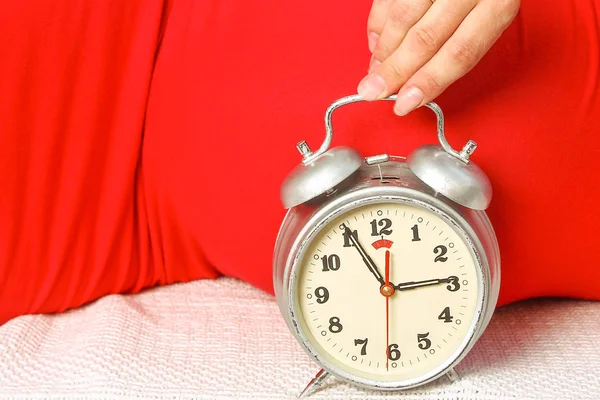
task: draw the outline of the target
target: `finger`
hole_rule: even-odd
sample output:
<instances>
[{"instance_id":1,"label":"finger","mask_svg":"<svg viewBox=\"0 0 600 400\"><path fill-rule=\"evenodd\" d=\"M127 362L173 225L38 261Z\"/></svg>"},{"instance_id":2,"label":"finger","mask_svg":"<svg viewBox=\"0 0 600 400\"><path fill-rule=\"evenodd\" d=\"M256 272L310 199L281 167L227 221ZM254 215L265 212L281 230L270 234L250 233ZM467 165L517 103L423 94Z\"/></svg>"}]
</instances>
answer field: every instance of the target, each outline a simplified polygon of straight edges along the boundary
<instances>
[{"instance_id":1,"label":"finger","mask_svg":"<svg viewBox=\"0 0 600 400\"><path fill-rule=\"evenodd\" d=\"M437 0L417 23L408 32L398 49L380 65L373 68L367 76L360 83L358 87L358 93L367 100L376 100L397 91L407 80L435 54L454 32L463 20L473 8L477 0L463 0L459 1L445 0Z\"/></svg>"},{"instance_id":2,"label":"finger","mask_svg":"<svg viewBox=\"0 0 600 400\"><path fill-rule=\"evenodd\" d=\"M372 53L376 46L377 42L386 22L390 7L394 4L395 0L374 0L370 12L367 23L368 43L369 49Z\"/></svg>"},{"instance_id":3,"label":"finger","mask_svg":"<svg viewBox=\"0 0 600 400\"><path fill-rule=\"evenodd\" d=\"M380 36L373 51L373 55L371 67L379 65L383 61L397 49L406 35L410 28L418 22L432 5L432 0L396 0L388 10L386 16L387 18L382 30L377 32Z\"/></svg>"},{"instance_id":4,"label":"finger","mask_svg":"<svg viewBox=\"0 0 600 400\"><path fill-rule=\"evenodd\" d=\"M500 1L494 0L485 0L474 8L452 36L442 47L436 55L412 76L399 93L394 109L395 113L399 115L404 115L438 96L451 84L471 70L500 36L514 18L518 10L519 0Z\"/></svg>"}]
</instances>

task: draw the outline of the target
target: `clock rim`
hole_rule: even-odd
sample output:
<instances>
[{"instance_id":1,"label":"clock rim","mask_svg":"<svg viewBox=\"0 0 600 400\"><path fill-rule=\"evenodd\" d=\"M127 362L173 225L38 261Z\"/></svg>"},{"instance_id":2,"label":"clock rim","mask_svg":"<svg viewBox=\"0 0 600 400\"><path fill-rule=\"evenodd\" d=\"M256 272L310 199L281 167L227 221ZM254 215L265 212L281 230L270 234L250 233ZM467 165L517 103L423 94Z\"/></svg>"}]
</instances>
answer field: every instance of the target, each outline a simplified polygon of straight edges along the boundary
<instances>
[{"instance_id":1,"label":"clock rim","mask_svg":"<svg viewBox=\"0 0 600 400\"><path fill-rule=\"evenodd\" d=\"M308 220L298 235L291 248L285 271L284 282L287 282L287 312L292 332L307 354L323 369L343 380L362 387L383 390L404 390L420 386L432 382L445 374L459 363L471 349L487 325L488 313L492 313L496 302L488 295L497 291L491 286L500 283L491 281L490 267L485 250L476 231L462 214L439 198L415 189L395 186L371 186L346 193L325 205ZM311 335L305 323L298 299L297 289L300 272L300 265L311 242L332 220L359 207L378 203L400 203L419 207L437 215L452 227L465 243L471 256L475 262L478 281L478 290L476 311L468 331L457 350L446 361L427 373L413 379L385 381L368 378L354 374L330 362L324 354L330 354L311 341Z\"/></svg>"}]
</instances>

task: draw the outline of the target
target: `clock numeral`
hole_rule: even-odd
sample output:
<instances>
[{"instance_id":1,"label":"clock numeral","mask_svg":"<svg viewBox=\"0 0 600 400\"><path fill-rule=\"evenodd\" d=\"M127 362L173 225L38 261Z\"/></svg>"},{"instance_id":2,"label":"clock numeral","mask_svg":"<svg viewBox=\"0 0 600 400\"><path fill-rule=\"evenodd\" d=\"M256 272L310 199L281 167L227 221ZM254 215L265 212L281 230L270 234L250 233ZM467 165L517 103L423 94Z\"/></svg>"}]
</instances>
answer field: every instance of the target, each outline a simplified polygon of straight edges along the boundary
<instances>
[{"instance_id":1,"label":"clock numeral","mask_svg":"<svg viewBox=\"0 0 600 400\"><path fill-rule=\"evenodd\" d=\"M450 276L448 279L448 281L449 285L447 285L447 289L452 292L455 292L459 290L460 288L459 280L458 277L454 276Z\"/></svg>"},{"instance_id":2,"label":"clock numeral","mask_svg":"<svg viewBox=\"0 0 600 400\"><path fill-rule=\"evenodd\" d=\"M322 272L323 271L331 271L329 270L335 271L339 270L339 269L341 265L341 261L338 255L334 254L328 256L326 255L321 258L323 266Z\"/></svg>"},{"instance_id":3,"label":"clock numeral","mask_svg":"<svg viewBox=\"0 0 600 400\"><path fill-rule=\"evenodd\" d=\"M355 231L344 231L343 233L344 243L343 247L353 247L354 245L355 244L351 242L350 235L347 233L350 232L355 241L358 241L358 234L357 230L353 230Z\"/></svg>"},{"instance_id":4,"label":"clock numeral","mask_svg":"<svg viewBox=\"0 0 600 400\"><path fill-rule=\"evenodd\" d=\"M329 324L329 328L328 328L331 333L338 333L342 331L343 330L343 326L341 325L340 320L338 317L331 317L329 320L330 326Z\"/></svg>"},{"instance_id":5,"label":"clock numeral","mask_svg":"<svg viewBox=\"0 0 600 400\"><path fill-rule=\"evenodd\" d=\"M366 355L367 353L366 349L368 342L368 338L364 338L366 339L355 339L354 342L355 346L362 345L361 352L360 354L362 355Z\"/></svg>"},{"instance_id":6,"label":"clock numeral","mask_svg":"<svg viewBox=\"0 0 600 400\"><path fill-rule=\"evenodd\" d=\"M390 229L392 225L392 221L391 220L387 218L383 218L378 221L375 219L371 221L372 231L371 235L373 236L390 235L393 231L394 230ZM378 225L382 227L381 229L378 229Z\"/></svg>"},{"instance_id":7,"label":"clock numeral","mask_svg":"<svg viewBox=\"0 0 600 400\"><path fill-rule=\"evenodd\" d=\"M390 344L388 347L388 356L389 360L394 361L400 360L401 354L400 350L398 350L398 345L396 344Z\"/></svg>"},{"instance_id":8,"label":"clock numeral","mask_svg":"<svg viewBox=\"0 0 600 400\"><path fill-rule=\"evenodd\" d=\"M426 350L430 348L432 343L430 339L426 338L429 336L429 332L427 332L423 334L417 334L418 346L421 350Z\"/></svg>"},{"instance_id":9,"label":"clock numeral","mask_svg":"<svg viewBox=\"0 0 600 400\"><path fill-rule=\"evenodd\" d=\"M438 245L433 249L434 254L436 254L441 253L435 257L434 262L446 262L449 258L444 256L447 252L447 247L442 245Z\"/></svg>"},{"instance_id":10,"label":"clock numeral","mask_svg":"<svg viewBox=\"0 0 600 400\"><path fill-rule=\"evenodd\" d=\"M413 236L412 241L421 241L419 234L418 225L415 224L411 229L413 233Z\"/></svg>"},{"instance_id":11,"label":"clock numeral","mask_svg":"<svg viewBox=\"0 0 600 400\"><path fill-rule=\"evenodd\" d=\"M322 304L326 303L329 299L329 292L327 288L323 287L318 287L315 291L315 295L317 298L317 303Z\"/></svg>"},{"instance_id":12,"label":"clock numeral","mask_svg":"<svg viewBox=\"0 0 600 400\"><path fill-rule=\"evenodd\" d=\"M442 312L438 317L439 320L443 320L445 324L446 323L450 323L453 321L453 317L450 312L450 307L445 307Z\"/></svg>"}]
</instances>

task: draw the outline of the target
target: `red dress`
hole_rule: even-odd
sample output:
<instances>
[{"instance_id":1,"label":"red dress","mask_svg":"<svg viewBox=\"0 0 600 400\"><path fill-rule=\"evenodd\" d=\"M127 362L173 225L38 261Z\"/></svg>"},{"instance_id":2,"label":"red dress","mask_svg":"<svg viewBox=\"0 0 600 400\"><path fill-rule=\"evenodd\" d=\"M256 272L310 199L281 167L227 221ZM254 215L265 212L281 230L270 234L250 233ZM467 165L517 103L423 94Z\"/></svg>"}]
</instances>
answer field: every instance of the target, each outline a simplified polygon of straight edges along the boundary
<instances>
[{"instance_id":1,"label":"red dress","mask_svg":"<svg viewBox=\"0 0 600 400\"><path fill-rule=\"evenodd\" d=\"M224 0L78 0L3 1L0 19L0 323L20 314L63 311L112 293L135 292L154 285L227 275L240 278L270 292L272 248L284 211L279 201L279 185L286 174L300 161L294 145L303 138L315 148L324 138L323 111L335 99L355 92L357 83L366 73L369 57L365 32L370 0L295 2ZM599 243L600 99L600 1L594 0L569 1L523 1L519 16L481 63L437 100L446 113L448 140L458 146L471 137L480 145L473 159L489 174L496 192L489 213L497 232L503 257L501 303L547 295L600 299ZM354 146L365 156L385 152L402 156L421 144L435 141L432 114L420 109L403 118L395 117L388 102L347 106L335 116L336 136L333 143Z\"/></svg>"}]
</instances>

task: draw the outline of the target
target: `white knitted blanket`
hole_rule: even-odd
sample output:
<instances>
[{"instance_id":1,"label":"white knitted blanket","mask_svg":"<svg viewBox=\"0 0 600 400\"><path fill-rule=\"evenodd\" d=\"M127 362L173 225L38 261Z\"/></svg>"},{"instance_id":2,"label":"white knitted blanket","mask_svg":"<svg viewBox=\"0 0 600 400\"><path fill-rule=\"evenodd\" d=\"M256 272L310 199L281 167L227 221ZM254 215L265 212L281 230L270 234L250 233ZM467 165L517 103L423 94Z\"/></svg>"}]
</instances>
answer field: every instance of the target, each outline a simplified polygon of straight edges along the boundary
<instances>
[{"instance_id":1,"label":"white knitted blanket","mask_svg":"<svg viewBox=\"0 0 600 400\"><path fill-rule=\"evenodd\" d=\"M11 321L0 328L0 399L93 399L108 398L131 399L293 399L318 370L301 349L287 329L272 298L248 285L232 279L220 279L162 287L133 296L109 296L78 310L55 316L24 316ZM312 399L378 399L389 398L430 400L447 399L473 400L524 399L600 399L600 302L543 300L525 302L503 308L497 312L489 328L469 355L456 369L462 379L452 384L445 380L401 395L357 389L332 378Z\"/></svg>"}]
</instances>

